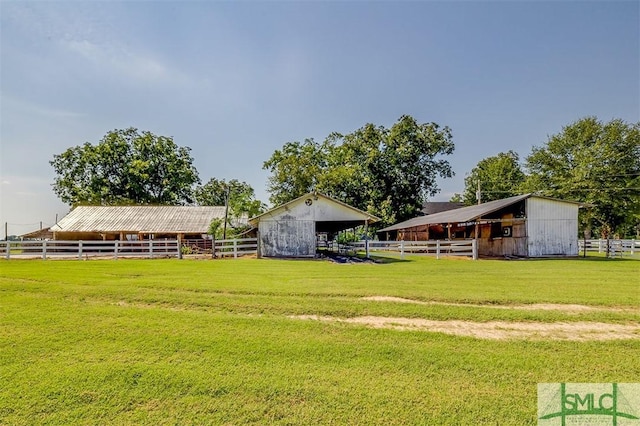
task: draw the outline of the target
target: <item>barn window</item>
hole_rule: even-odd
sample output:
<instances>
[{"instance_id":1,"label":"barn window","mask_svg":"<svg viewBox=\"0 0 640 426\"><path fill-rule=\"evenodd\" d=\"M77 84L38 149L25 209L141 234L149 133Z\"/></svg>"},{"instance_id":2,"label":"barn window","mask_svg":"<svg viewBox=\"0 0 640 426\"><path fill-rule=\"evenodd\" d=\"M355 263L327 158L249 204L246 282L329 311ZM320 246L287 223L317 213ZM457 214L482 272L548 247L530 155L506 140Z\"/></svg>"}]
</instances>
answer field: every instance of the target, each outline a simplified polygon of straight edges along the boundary
<instances>
[{"instance_id":1,"label":"barn window","mask_svg":"<svg viewBox=\"0 0 640 426\"><path fill-rule=\"evenodd\" d=\"M491 225L491 239L500 238L503 236L501 222L492 222Z\"/></svg>"}]
</instances>

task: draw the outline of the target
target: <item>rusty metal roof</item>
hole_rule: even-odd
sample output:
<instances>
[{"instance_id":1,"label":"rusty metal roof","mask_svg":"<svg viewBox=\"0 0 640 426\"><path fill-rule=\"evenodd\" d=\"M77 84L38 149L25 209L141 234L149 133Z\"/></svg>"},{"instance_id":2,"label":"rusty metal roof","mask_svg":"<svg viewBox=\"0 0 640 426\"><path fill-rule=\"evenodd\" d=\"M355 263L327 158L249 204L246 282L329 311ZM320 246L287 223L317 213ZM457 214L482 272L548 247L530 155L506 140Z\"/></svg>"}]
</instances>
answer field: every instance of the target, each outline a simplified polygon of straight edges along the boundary
<instances>
[{"instance_id":1,"label":"rusty metal roof","mask_svg":"<svg viewBox=\"0 0 640 426\"><path fill-rule=\"evenodd\" d=\"M210 223L215 219L224 219L225 213L225 206L78 206L49 230L56 232L119 232L142 233L207 233ZM239 222L247 223L245 218Z\"/></svg>"},{"instance_id":2,"label":"rusty metal roof","mask_svg":"<svg viewBox=\"0 0 640 426\"><path fill-rule=\"evenodd\" d=\"M465 207L425 216L416 217L380 230L376 232L384 232L404 229L432 224L457 223L469 222L526 199L535 196L541 198L549 198L539 196L529 193L476 205Z\"/></svg>"}]
</instances>

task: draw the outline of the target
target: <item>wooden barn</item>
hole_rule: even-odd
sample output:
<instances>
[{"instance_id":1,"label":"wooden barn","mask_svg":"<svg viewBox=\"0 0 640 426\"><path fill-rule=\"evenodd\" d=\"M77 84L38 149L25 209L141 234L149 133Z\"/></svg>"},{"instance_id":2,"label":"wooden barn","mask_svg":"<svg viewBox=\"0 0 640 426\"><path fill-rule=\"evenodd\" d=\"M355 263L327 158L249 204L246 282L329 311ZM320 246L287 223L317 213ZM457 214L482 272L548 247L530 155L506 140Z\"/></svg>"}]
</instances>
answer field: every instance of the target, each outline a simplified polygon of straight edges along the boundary
<instances>
[{"instance_id":1,"label":"wooden barn","mask_svg":"<svg viewBox=\"0 0 640 426\"><path fill-rule=\"evenodd\" d=\"M225 208L220 206L205 206L201 207L191 206L79 206L74 209L49 230L53 233L53 240L140 240L147 239L176 238L180 239L191 238L200 239L207 234L210 224L215 219L225 219Z\"/></svg>"},{"instance_id":2,"label":"wooden barn","mask_svg":"<svg viewBox=\"0 0 640 426\"><path fill-rule=\"evenodd\" d=\"M333 235L340 231L361 226L367 227L372 223L379 221L377 217L322 194L309 193L266 212L249 220L250 224L258 229L259 256L270 257L315 257L320 235Z\"/></svg>"},{"instance_id":3,"label":"wooden barn","mask_svg":"<svg viewBox=\"0 0 640 426\"><path fill-rule=\"evenodd\" d=\"M478 255L491 256L518 256L525 257L578 256L578 211L581 203L559 200L532 194L525 194L504 199L414 218L380 230L379 235L382 239L413 240L418 241L433 240L478 239Z\"/></svg>"}]
</instances>

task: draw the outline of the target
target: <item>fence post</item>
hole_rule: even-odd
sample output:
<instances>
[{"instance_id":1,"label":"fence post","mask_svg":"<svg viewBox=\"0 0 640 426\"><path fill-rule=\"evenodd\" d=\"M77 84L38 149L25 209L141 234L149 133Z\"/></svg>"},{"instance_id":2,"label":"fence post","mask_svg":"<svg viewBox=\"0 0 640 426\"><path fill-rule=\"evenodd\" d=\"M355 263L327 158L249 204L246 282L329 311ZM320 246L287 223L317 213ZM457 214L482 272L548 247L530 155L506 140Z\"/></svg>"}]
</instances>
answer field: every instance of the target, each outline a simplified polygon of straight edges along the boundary
<instances>
[{"instance_id":1,"label":"fence post","mask_svg":"<svg viewBox=\"0 0 640 426\"><path fill-rule=\"evenodd\" d=\"M117 240L115 240L114 247L114 259L117 259L118 257L118 253L119 241Z\"/></svg>"},{"instance_id":2,"label":"fence post","mask_svg":"<svg viewBox=\"0 0 640 426\"><path fill-rule=\"evenodd\" d=\"M478 259L477 240L478 239L473 239L472 242L472 254L473 260L477 260Z\"/></svg>"},{"instance_id":3,"label":"fence post","mask_svg":"<svg viewBox=\"0 0 640 426\"><path fill-rule=\"evenodd\" d=\"M368 238L365 238L365 254L366 258L369 258L369 242Z\"/></svg>"},{"instance_id":4,"label":"fence post","mask_svg":"<svg viewBox=\"0 0 640 426\"><path fill-rule=\"evenodd\" d=\"M177 252L178 259L182 259L183 258L182 256L181 243L181 239L176 240Z\"/></svg>"},{"instance_id":5,"label":"fence post","mask_svg":"<svg viewBox=\"0 0 640 426\"><path fill-rule=\"evenodd\" d=\"M46 260L47 245L47 241L45 240L43 240L42 251L42 259L45 260Z\"/></svg>"},{"instance_id":6,"label":"fence post","mask_svg":"<svg viewBox=\"0 0 640 426\"><path fill-rule=\"evenodd\" d=\"M152 258L153 258L153 241L151 238L149 241L149 257Z\"/></svg>"},{"instance_id":7,"label":"fence post","mask_svg":"<svg viewBox=\"0 0 640 426\"><path fill-rule=\"evenodd\" d=\"M81 260L83 251L83 244L82 240L79 240L78 247L78 259Z\"/></svg>"},{"instance_id":8,"label":"fence post","mask_svg":"<svg viewBox=\"0 0 640 426\"><path fill-rule=\"evenodd\" d=\"M602 244L603 240L601 239L599 239L598 242L598 253L602 253L602 247L603 249Z\"/></svg>"},{"instance_id":9,"label":"fence post","mask_svg":"<svg viewBox=\"0 0 640 426\"><path fill-rule=\"evenodd\" d=\"M237 247L237 239L234 239L233 242L233 246L234 258L236 258L236 260L238 256Z\"/></svg>"},{"instance_id":10,"label":"fence post","mask_svg":"<svg viewBox=\"0 0 640 426\"><path fill-rule=\"evenodd\" d=\"M634 254L635 244L635 239L631 239L630 252L631 256L632 255Z\"/></svg>"},{"instance_id":11,"label":"fence post","mask_svg":"<svg viewBox=\"0 0 640 426\"><path fill-rule=\"evenodd\" d=\"M9 260L10 258L10 243L7 239L5 242L6 252L6 259Z\"/></svg>"},{"instance_id":12,"label":"fence post","mask_svg":"<svg viewBox=\"0 0 640 426\"><path fill-rule=\"evenodd\" d=\"M437 240L436 243L436 259L439 260L440 258L440 240Z\"/></svg>"},{"instance_id":13,"label":"fence post","mask_svg":"<svg viewBox=\"0 0 640 426\"><path fill-rule=\"evenodd\" d=\"M400 245L400 251L401 259L404 259L404 240L401 240Z\"/></svg>"}]
</instances>

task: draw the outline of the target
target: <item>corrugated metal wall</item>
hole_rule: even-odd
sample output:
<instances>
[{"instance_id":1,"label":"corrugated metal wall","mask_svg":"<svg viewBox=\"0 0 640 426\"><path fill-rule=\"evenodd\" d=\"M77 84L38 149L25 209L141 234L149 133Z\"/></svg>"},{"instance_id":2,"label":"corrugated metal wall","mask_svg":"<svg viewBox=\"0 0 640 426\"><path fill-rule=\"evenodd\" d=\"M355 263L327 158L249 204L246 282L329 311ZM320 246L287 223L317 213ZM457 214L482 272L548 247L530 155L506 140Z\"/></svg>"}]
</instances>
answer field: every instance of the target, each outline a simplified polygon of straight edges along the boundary
<instances>
[{"instance_id":1,"label":"corrugated metal wall","mask_svg":"<svg viewBox=\"0 0 640 426\"><path fill-rule=\"evenodd\" d=\"M315 257L316 247L315 222L312 220L300 220L292 218L284 219L280 220L263 220L259 222L259 234L261 255L265 257Z\"/></svg>"},{"instance_id":2,"label":"corrugated metal wall","mask_svg":"<svg viewBox=\"0 0 640 426\"><path fill-rule=\"evenodd\" d=\"M533 197L526 200L528 248L528 257L536 257L554 255L578 256L578 205L564 202Z\"/></svg>"}]
</instances>

